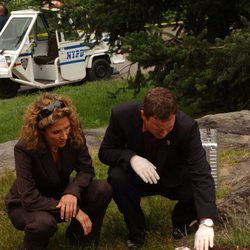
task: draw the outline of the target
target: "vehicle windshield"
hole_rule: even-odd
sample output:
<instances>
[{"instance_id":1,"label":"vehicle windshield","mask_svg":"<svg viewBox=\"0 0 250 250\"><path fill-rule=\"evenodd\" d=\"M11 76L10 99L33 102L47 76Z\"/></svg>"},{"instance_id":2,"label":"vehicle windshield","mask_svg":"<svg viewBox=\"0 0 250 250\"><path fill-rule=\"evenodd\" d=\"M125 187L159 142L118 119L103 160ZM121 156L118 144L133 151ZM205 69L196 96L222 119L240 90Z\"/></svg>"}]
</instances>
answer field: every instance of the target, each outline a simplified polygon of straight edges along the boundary
<instances>
[{"instance_id":1,"label":"vehicle windshield","mask_svg":"<svg viewBox=\"0 0 250 250\"><path fill-rule=\"evenodd\" d=\"M30 24L32 20L32 18L19 17L17 18L13 18L11 19L9 24L7 25L0 38L0 50L17 50L19 47L23 39Z\"/></svg>"}]
</instances>

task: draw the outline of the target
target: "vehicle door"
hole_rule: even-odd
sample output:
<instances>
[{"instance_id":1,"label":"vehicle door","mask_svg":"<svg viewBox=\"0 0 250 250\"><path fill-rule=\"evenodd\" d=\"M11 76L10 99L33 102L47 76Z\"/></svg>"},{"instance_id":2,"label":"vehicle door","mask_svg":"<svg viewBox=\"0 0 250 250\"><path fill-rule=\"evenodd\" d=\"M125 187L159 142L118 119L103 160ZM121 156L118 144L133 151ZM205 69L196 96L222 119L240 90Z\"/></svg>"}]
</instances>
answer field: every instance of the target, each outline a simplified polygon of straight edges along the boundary
<instances>
[{"instance_id":1,"label":"vehicle door","mask_svg":"<svg viewBox=\"0 0 250 250\"><path fill-rule=\"evenodd\" d=\"M34 39L35 43L35 45L33 48L33 54L34 58L38 56L47 56L48 54L48 45L49 35L48 26L44 16L41 13L39 16L38 14L37 20L33 28L33 32L34 36L33 38L30 34L30 39Z\"/></svg>"},{"instance_id":2,"label":"vehicle door","mask_svg":"<svg viewBox=\"0 0 250 250\"><path fill-rule=\"evenodd\" d=\"M35 14L28 15L24 14L17 15L12 15L7 22L0 34L0 77L5 78L12 77L12 72L21 77L25 78L29 80L33 80L33 73L32 56L29 35L36 20L37 15Z\"/></svg>"},{"instance_id":3,"label":"vehicle door","mask_svg":"<svg viewBox=\"0 0 250 250\"><path fill-rule=\"evenodd\" d=\"M66 80L79 80L83 79L86 75L85 49L85 47L82 40L80 40L78 34L76 33L68 33L56 32L56 34L58 45L58 49L60 64L59 62L62 77Z\"/></svg>"}]
</instances>

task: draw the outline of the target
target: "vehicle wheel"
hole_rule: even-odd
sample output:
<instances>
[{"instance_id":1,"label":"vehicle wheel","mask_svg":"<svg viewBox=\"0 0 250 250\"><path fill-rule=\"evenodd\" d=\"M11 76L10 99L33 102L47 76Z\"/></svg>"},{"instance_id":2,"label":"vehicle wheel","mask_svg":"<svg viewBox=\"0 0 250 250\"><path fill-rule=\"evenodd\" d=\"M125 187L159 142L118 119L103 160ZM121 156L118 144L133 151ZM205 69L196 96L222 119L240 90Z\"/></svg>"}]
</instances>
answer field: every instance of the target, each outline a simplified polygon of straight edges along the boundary
<instances>
[{"instance_id":1,"label":"vehicle wheel","mask_svg":"<svg viewBox=\"0 0 250 250\"><path fill-rule=\"evenodd\" d=\"M13 82L9 79L7 78L3 78L1 79L0 80L0 98L9 98L13 97L17 95L17 92L19 88L19 84L15 82Z\"/></svg>"},{"instance_id":2,"label":"vehicle wheel","mask_svg":"<svg viewBox=\"0 0 250 250\"><path fill-rule=\"evenodd\" d=\"M88 69L88 79L92 81L97 80L106 79L110 79L112 71L111 66L110 68L110 64L106 59L100 58L99 59L95 59L92 64L92 68Z\"/></svg>"}]
</instances>

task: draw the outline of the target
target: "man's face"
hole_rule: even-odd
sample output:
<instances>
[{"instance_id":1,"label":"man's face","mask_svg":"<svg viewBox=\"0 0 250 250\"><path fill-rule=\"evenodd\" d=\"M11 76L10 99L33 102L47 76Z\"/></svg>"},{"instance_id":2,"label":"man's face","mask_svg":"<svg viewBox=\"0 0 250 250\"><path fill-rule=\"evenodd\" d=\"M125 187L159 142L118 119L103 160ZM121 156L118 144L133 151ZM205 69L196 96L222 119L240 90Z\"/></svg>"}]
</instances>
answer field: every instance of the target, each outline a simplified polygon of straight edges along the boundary
<instances>
[{"instance_id":1,"label":"man's face","mask_svg":"<svg viewBox=\"0 0 250 250\"><path fill-rule=\"evenodd\" d=\"M145 115L142 109L141 111L141 117L143 121L143 126L144 130L150 132L154 137L158 139L162 139L166 137L172 130L174 126L175 120L175 114L170 114L169 118L166 120L161 120L157 118L152 116L148 118Z\"/></svg>"},{"instance_id":2,"label":"man's face","mask_svg":"<svg viewBox=\"0 0 250 250\"><path fill-rule=\"evenodd\" d=\"M3 7L1 5L0 8L0 16L4 16L5 15L5 11Z\"/></svg>"}]
</instances>

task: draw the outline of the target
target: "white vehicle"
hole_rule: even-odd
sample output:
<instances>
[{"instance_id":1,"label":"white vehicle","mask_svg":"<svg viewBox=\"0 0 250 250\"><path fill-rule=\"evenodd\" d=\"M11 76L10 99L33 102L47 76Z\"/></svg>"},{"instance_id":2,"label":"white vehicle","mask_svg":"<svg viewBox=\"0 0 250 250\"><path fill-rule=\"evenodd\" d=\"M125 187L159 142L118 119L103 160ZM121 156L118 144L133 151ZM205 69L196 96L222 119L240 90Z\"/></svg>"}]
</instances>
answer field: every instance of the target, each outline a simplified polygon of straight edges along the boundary
<instances>
[{"instance_id":1,"label":"white vehicle","mask_svg":"<svg viewBox=\"0 0 250 250\"><path fill-rule=\"evenodd\" d=\"M41 89L63 85L81 81L86 78L89 80L108 79L112 74L112 69L111 64L120 63L124 62L124 58L119 55L110 55L107 42L103 41L93 47L85 43L84 39L80 39L78 33L49 32L46 18L41 12L33 10L23 10L21 11L13 11L4 27L0 33L0 97L3 98L11 97L16 95L20 85L25 85Z\"/></svg>"}]
</instances>

